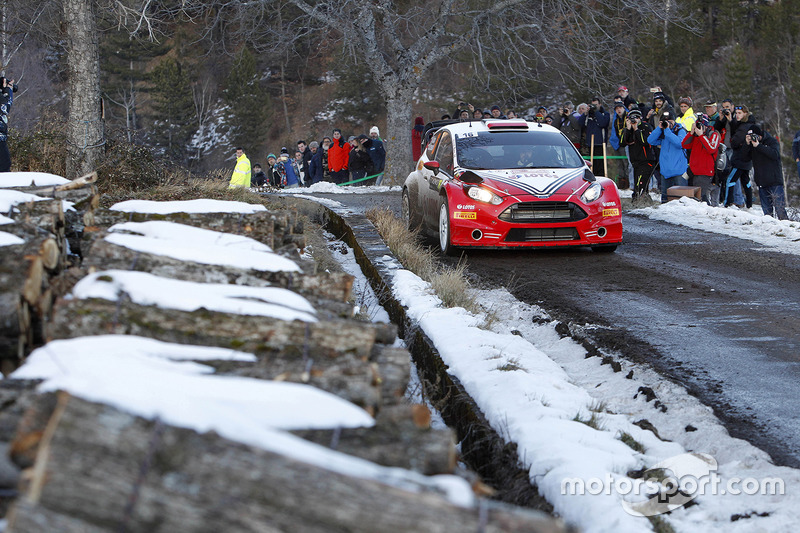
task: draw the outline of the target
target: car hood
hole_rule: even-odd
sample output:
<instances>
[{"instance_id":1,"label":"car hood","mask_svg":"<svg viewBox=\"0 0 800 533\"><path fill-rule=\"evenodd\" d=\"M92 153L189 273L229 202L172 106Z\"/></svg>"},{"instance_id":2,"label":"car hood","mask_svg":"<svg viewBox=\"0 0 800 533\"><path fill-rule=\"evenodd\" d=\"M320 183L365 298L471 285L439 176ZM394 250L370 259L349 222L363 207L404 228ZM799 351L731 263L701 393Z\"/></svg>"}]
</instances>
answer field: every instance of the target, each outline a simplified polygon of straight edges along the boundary
<instances>
[{"instance_id":1,"label":"car hood","mask_svg":"<svg viewBox=\"0 0 800 533\"><path fill-rule=\"evenodd\" d=\"M503 195L530 195L540 198L548 198L556 194L570 196L587 182L583 179L585 167L580 168L560 169L522 169L500 170L469 170L484 179L482 185L495 189L496 193Z\"/></svg>"}]
</instances>

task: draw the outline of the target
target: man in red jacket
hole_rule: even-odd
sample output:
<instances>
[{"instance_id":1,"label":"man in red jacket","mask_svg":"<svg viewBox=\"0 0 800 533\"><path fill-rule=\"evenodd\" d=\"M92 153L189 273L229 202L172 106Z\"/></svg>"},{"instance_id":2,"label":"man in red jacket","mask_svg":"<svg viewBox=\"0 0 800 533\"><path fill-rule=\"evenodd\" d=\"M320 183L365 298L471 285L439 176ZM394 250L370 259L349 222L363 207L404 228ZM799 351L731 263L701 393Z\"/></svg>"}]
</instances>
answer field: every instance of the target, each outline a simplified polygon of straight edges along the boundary
<instances>
[{"instance_id":1,"label":"man in red jacket","mask_svg":"<svg viewBox=\"0 0 800 533\"><path fill-rule=\"evenodd\" d=\"M339 184L348 181L348 166L349 154L351 147L349 143L343 138L340 129L333 129L333 140L328 151L328 167L330 171L330 176L334 183Z\"/></svg>"},{"instance_id":2,"label":"man in red jacket","mask_svg":"<svg viewBox=\"0 0 800 533\"><path fill-rule=\"evenodd\" d=\"M694 186L701 186L701 199L711 206L710 193L712 181L716 168L716 161L721 139L720 133L710 126L709 116L701 112L697 117L689 135L685 136L681 144L684 149L691 150L689 161L689 167L694 176Z\"/></svg>"}]
</instances>

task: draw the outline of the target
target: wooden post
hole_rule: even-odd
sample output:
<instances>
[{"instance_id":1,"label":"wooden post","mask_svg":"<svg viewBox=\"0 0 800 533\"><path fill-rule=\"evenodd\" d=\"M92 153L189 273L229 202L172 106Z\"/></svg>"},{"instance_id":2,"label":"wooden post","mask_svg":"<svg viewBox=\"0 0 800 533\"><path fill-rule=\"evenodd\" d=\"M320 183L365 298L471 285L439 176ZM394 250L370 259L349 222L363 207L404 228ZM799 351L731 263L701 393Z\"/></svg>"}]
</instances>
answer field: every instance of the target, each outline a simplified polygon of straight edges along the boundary
<instances>
[{"instance_id":1,"label":"wooden post","mask_svg":"<svg viewBox=\"0 0 800 533\"><path fill-rule=\"evenodd\" d=\"M603 156L604 172L604 176L608 177L607 155L607 148L605 142L603 145Z\"/></svg>"},{"instance_id":2,"label":"wooden post","mask_svg":"<svg viewBox=\"0 0 800 533\"><path fill-rule=\"evenodd\" d=\"M593 168L594 160L594 135L593 133L591 137L590 148L590 160L589 164L590 168L594 174L594 166Z\"/></svg>"}]
</instances>

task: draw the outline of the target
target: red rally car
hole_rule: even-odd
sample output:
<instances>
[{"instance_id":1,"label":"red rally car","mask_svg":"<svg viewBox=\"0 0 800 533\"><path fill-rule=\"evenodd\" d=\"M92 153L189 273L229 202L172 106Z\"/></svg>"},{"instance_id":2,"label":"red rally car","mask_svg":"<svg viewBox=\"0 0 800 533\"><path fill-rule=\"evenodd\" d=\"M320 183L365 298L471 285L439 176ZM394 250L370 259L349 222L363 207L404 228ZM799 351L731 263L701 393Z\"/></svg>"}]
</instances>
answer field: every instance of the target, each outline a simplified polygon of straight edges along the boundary
<instances>
[{"instance_id":1,"label":"red rally car","mask_svg":"<svg viewBox=\"0 0 800 533\"><path fill-rule=\"evenodd\" d=\"M586 245L599 252L613 252L622 241L621 205L618 190L612 180L594 176L578 151L560 131L548 125L520 120L484 119L479 121L434 123L426 135L430 139L414 170L405 181L402 194L402 214L410 230L419 227L426 233L437 236L443 253L453 253L456 248L566 247Z\"/></svg>"}]
</instances>

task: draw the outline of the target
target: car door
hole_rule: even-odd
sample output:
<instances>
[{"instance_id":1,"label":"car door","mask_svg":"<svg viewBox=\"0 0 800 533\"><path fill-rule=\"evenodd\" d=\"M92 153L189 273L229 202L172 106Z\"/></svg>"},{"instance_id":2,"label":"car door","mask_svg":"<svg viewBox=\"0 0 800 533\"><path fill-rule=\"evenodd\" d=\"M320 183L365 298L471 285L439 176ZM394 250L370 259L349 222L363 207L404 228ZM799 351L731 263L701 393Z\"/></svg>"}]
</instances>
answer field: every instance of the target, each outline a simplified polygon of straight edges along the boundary
<instances>
[{"instance_id":1,"label":"car door","mask_svg":"<svg viewBox=\"0 0 800 533\"><path fill-rule=\"evenodd\" d=\"M444 130L438 134L433 161L439 162L439 172L435 176L432 171L425 169L424 179L428 182L426 187L424 182L420 192L423 203L423 211L425 220L429 227L438 227L439 204L440 190L444 183L453 178L454 164L454 148L451 132Z\"/></svg>"}]
</instances>

